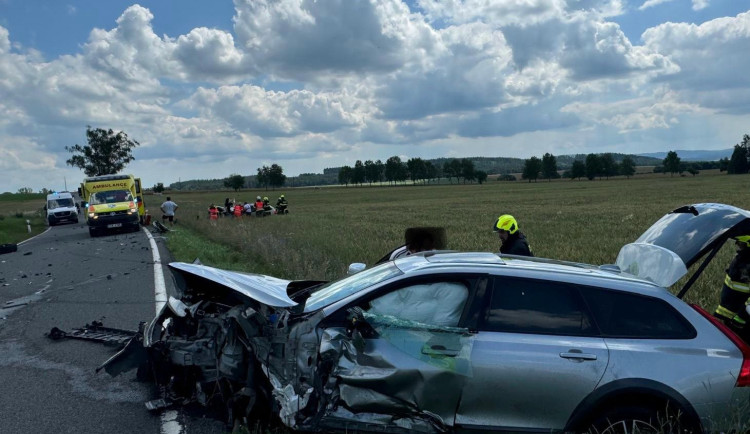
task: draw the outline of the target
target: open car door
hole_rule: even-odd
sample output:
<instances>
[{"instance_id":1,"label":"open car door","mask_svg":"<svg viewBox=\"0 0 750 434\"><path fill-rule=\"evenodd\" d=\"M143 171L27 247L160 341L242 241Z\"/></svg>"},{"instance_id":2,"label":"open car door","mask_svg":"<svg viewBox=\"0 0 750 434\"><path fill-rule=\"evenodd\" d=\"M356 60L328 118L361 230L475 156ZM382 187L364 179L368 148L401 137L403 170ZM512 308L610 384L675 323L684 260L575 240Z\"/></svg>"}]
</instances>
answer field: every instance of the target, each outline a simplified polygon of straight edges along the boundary
<instances>
[{"instance_id":1,"label":"open car door","mask_svg":"<svg viewBox=\"0 0 750 434\"><path fill-rule=\"evenodd\" d=\"M711 260L727 240L736 236L750 234L750 212L733 206L715 203L702 203L680 207L662 217L648 229L633 243L623 246L618 255L616 263L620 270L649 280L661 286L669 287L687 273L688 268L705 256L703 262L679 292L678 297L682 298L697 279Z\"/></svg>"}]
</instances>

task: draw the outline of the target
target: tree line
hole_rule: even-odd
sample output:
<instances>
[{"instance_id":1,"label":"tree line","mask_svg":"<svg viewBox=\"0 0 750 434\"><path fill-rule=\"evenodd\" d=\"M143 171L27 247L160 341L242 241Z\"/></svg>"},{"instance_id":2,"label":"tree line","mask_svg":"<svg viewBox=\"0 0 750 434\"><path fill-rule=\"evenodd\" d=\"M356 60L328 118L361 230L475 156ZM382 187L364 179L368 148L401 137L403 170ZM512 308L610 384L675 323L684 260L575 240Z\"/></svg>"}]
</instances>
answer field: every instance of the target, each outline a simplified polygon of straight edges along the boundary
<instances>
[{"instance_id":1,"label":"tree line","mask_svg":"<svg viewBox=\"0 0 750 434\"><path fill-rule=\"evenodd\" d=\"M421 158L411 158L404 162L397 156L392 156L384 163L380 160L375 161L369 160L363 161L357 160L354 166L344 166L338 169L338 183L346 186L350 184L357 185L379 183L386 182L391 185L409 180L414 184L425 184L438 181L445 176L452 184L454 179L458 182L477 182L481 184L485 182L488 176L486 172L476 169L472 160L464 158L460 160L456 159L446 160L441 167Z\"/></svg>"},{"instance_id":2,"label":"tree line","mask_svg":"<svg viewBox=\"0 0 750 434\"><path fill-rule=\"evenodd\" d=\"M522 179L535 182L539 179L549 180L559 178L565 178L573 180L585 178L590 180L620 176L628 177L635 175L636 161L632 156L627 155L607 153L599 154L592 153L585 155L585 158L574 160L569 168L560 174L557 163L557 157L547 152L541 159L535 156L525 160L522 175ZM688 173L695 176L702 170L719 168L723 172L731 164L727 161L693 162L683 162L679 157L676 151L669 151L659 165L654 166L653 173L670 173L670 175ZM745 161L748 168L743 172L736 173L747 173L750 168L750 152L748 148L750 144L750 138L746 134ZM618 163L615 155L621 157Z\"/></svg>"}]
</instances>

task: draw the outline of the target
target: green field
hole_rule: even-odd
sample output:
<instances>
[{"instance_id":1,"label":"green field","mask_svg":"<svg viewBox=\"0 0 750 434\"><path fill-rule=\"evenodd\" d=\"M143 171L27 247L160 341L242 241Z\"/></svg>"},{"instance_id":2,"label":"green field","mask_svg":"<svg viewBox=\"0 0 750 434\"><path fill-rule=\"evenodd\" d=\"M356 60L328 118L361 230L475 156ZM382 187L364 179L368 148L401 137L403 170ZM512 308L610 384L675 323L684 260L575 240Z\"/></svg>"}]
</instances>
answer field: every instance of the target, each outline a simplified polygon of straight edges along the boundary
<instances>
[{"instance_id":1,"label":"green field","mask_svg":"<svg viewBox=\"0 0 750 434\"><path fill-rule=\"evenodd\" d=\"M189 193L169 193L179 205L177 223L167 237L170 250L178 261L192 261L197 257L205 264L223 268L269 274L289 279L332 279L342 276L350 262L373 263L390 250L403 243L404 229L411 226L443 226L447 233L449 249L498 252L500 242L490 228L499 214L510 213L516 217L536 256L597 264L613 263L621 246L634 240L663 214L686 203L720 202L750 210L750 176L733 176L705 170L695 178L646 173L632 178L588 181L490 182L483 185L468 184L384 187L344 187L285 189L275 191L253 190ZM225 218L212 222L208 220L207 208L212 203L223 204L226 196L241 201L253 201L256 195L268 196L273 204L282 192L290 202L290 214L284 216ZM717 301L724 271L734 252L732 245L726 245L686 298L712 310ZM159 217L158 207L166 195L145 196L147 208L155 218Z\"/></svg>"},{"instance_id":2,"label":"green field","mask_svg":"<svg viewBox=\"0 0 750 434\"><path fill-rule=\"evenodd\" d=\"M0 194L0 244L11 243L17 243L46 230L46 224L43 213L45 198L43 194ZM30 225L31 233L27 232Z\"/></svg>"},{"instance_id":3,"label":"green field","mask_svg":"<svg viewBox=\"0 0 750 434\"><path fill-rule=\"evenodd\" d=\"M694 178L652 174L626 179L538 182L492 182L484 184L382 187L341 187L268 191L244 190L238 192L173 193L172 197L180 206L177 225L168 237L170 249L179 261L191 261L197 257L205 264L225 268L270 274L289 279L330 279L342 276L350 262L372 263L396 246L403 244L403 229L412 226L441 226L446 228L449 249L461 250L497 251L500 243L490 227L499 214L510 213L516 217L536 256L597 264L613 263L622 245L633 241L663 214L684 204L715 201L750 209L749 176L733 176L707 171ZM283 191L290 202L290 214L286 216L225 218L212 223L207 218L207 207L212 203L223 204L225 197L251 202L257 194L270 197L272 204ZM733 247L726 245L686 298L709 308L716 303L724 271L733 254ZM156 196L145 199L152 209L157 209L162 198Z\"/></svg>"}]
</instances>

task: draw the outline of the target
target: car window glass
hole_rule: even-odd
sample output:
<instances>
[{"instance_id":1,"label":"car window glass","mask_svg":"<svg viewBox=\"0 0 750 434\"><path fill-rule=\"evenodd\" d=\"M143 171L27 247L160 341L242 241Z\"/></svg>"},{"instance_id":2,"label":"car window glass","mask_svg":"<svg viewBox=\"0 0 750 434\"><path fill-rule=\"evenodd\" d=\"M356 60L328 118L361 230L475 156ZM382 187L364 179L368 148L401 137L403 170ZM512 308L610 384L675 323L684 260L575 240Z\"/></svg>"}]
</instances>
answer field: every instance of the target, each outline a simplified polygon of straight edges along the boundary
<instances>
[{"instance_id":1,"label":"car window glass","mask_svg":"<svg viewBox=\"0 0 750 434\"><path fill-rule=\"evenodd\" d=\"M397 289L370 301L370 307L366 312L378 315L387 315L399 319L417 322L430 325L452 327L458 326L469 292L466 284L459 282L441 281L439 282L423 283L411 285Z\"/></svg>"},{"instance_id":2,"label":"car window glass","mask_svg":"<svg viewBox=\"0 0 750 434\"><path fill-rule=\"evenodd\" d=\"M507 278L495 279L489 308L481 329L489 331L565 335L586 335L594 333L592 323L575 288L567 285L552 282Z\"/></svg>"},{"instance_id":3,"label":"car window glass","mask_svg":"<svg viewBox=\"0 0 750 434\"><path fill-rule=\"evenodd\" d=\"M113 203L120 202L127 202L133 200L132 196L129 191L125 190L111 190L109 191L104 191L95 193L91 195L90 204L92 205Z\"/></svg>"},{"instance_id":4,"label":"car window glass","mask_svg":"<svg viewBox=\"0 0 750 434\"><path fill-rule=\"evenodd\" d=\"M671 306L665 301L655 298L617 291L595 288L583 288L582 293L591 310L597 324L604 337L670 339L689 339L695 337L695 331L689 323Z\"/></svg>"},{"instance_id":5,"label":"car window glass","mask_svg":"<svg viewBox=\"0 0 750 434\"><path fill-rule=\"evenodd\" d=\"M385 263L320 287L307 299L304 311L309 312L325 307L373 285L386 281L403 273L392 263Z\"/></svg>"}]
</instances>

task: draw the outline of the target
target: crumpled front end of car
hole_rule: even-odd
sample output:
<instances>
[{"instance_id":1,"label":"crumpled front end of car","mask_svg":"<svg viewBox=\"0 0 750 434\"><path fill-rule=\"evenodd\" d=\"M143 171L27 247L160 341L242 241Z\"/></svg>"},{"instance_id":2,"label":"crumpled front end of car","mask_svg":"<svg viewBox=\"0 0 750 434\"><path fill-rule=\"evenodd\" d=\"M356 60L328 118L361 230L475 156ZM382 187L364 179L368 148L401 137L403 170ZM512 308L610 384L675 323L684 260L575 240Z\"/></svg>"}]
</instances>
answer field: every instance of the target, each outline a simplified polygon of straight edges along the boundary
<instances>
[{"instance_id":1,"label":"crumpled front end of car","mask_svg":"<svg viewBox=\"0 0 750 434\"><path fill-rule=\"evenodd\" d=\"M444 397L434 393L436 388L459 391L461 387L450 387L465 376L465 357L448 357L443 361L422 355L423 347L430 342L440 341L441 347L464 346L463 353L468 354L467 343L457 343L455 330L431 330L415 328L402 335L393 335L386 349L373 343L383 341L366 339L367 332L374 332L368 321L387 335L390 325L387 319L364 318L359 311L358 325L322 328L323 311L302 315L289 307L268 306L228 290L225 295L188 289L180 300L172 297L153 321L144 328L144 332L101 367L113 376L138 366L141 377L147 376L156 382L166 405L197 403L219 411L225 415L229 424L267 420L271 414L289 428L304 430L345 430L400 432L443 432L452 424L453 407L441 405ZM398 369L388 361L393 357L413 358L415 363L425 365L419 358L432 360L433 367L409 370Z\"/></svg>"}]
</instances>

